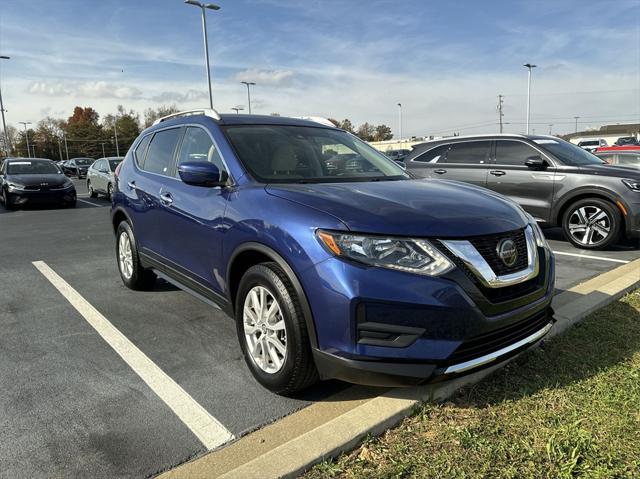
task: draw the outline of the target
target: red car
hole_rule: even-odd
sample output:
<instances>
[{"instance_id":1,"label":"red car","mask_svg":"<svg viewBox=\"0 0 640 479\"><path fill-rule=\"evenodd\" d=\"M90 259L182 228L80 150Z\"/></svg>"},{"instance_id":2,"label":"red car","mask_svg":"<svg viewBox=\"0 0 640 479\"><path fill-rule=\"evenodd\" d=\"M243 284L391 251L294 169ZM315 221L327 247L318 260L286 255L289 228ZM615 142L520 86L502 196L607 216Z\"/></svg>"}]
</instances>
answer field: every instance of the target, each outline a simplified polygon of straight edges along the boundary
<instances>
[{"instance_id":1,"label":"red car","mask_svg":"<svg viewBox=\"0 0 640 479\"><path fill-rule=\"evenodd\" d=\"M595 150L595 151L599 153L602 152L608 152L631 151L640 151L640 145L626 145L624 146L614 146L600 147Z\"/></svg>"}]
</instances>

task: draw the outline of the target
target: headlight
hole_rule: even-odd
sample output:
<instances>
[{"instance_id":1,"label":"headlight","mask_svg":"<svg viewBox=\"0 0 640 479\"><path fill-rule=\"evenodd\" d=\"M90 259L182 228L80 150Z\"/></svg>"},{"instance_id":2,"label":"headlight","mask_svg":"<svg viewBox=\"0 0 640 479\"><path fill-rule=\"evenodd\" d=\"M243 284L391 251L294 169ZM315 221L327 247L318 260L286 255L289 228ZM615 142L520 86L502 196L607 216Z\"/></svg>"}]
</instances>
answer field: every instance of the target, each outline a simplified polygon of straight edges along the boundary
<instances>
[{"instance_id":1,"label":"headlight","mask_svg":"<svg viewBox=\"0 0 640 479\"><path fill-rule=\"evenodd\" d=\"M549 248L549 246L543 233L542 230L536 221L529 215L530 219L530 223L529 223L532 228L534 238L538 247Z\"/></svg>"},{"instance_id":2,"label":"headlight","mask_svg":"<svg viewBox=\"0 0 640 479\"><path fill-rule=\"evenodd\" d=\"M25 186L21 184L10 182L6 185L8 186L8 190L9 192L14 191L23 191L25 188Z\"/></svg>"},{"instance_id":3,"label":"headlight","mask_svg":"<svg viewBox=\"0 0 640 479\"><path fill-rule=\"evenodd\" d=\"M622 182L629 188L634 191L639 192L640 192L640 180L628 179L623 179Z\"/></svg>"},{"instance_id":4,"label":"headlight","mask_svg":"<svg viewBox=\"0 0 640 479\"><path fill-rule=\"evenodd\" d=\"M339 257L345 258L372 266L383 267L413 273L435 276L445 273L453 268L453 263L426 240L393 238L334 232L318 230L317 236L323 246L331 253Z\"/></svg>"}]
</instances>

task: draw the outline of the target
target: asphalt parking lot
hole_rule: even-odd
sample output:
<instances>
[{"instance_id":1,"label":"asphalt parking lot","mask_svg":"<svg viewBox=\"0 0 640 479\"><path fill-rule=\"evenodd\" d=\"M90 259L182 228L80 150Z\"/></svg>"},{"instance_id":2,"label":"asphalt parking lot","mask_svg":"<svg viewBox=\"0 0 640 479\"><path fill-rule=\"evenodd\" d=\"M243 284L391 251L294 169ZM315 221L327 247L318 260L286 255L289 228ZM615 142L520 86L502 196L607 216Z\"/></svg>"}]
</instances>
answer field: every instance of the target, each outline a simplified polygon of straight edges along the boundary
<instances>
[{"instance_id":1,"label":"asphalt parking lot","mask_svg":"<svg viewBox=\"0 0 640 479\"><path fill-rule=\"evenodd\" d=\"M162 388L177 388L180 396L230 434L221 443L238 437L316 401L329 400L332 394L348 385L336 381L323 383L295 398L283 398L267 392L254 381L241 356L233 322L217 310L160 280L152 292L132 292L121 284L114 256L114 238L109 221L109 203L105 198L89 199L83 181L75 181L80 197L76 209L33 209L8 212L0 208L0 238L3 253L0 262L0 351L0 431L0 477L138 477L152 475L204 452L213 446L197 436L188 418L162 398ZM631 246L618 246L607 252L582 252L563 240L558 230L547 230L546 234L557 258L557 288L561 291L610 269L640 257L640 250ZM113 325L124 337L118 346L132 353L130 362L119 355L91 321L97 317L106 326ZM83 312L72 305L63 293L43 272L43 263L88 304ZM153 374L164 379L155 384L143 379L136 369L143 361L160 369Z\"/></svg>"}]
</instances>

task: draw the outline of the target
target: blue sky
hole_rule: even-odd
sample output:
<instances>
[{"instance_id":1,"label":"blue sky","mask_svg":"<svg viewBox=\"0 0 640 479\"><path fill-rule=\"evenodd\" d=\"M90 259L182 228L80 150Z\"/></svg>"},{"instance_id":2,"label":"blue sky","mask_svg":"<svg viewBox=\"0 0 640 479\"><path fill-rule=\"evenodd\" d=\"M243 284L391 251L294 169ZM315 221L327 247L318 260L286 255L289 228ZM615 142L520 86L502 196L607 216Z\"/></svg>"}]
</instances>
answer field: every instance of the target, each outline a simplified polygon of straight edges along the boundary
<instances>
[{"instance_id":1,"label":"blue sky","mask_svg":"<svg viewBox=\"0 0 640 479\"><path fill-rule=\"evenodd\" d=\"M506 131L524 130L527 70L521 64L535 62L532 99L532 119L537 132L564 132L573 130L573 116L580 115L581 128L614 122L640 121L640 0L592 1L565 0L495 1L344 0L340 1L218 0L221 10L207 13L216 109L224 112L236 105L246 105L246 91L240 80L256 81L251 101L255 113L291 115L317 115L387 124L395 130L399 124L396 103L403 103L404 131L409 135L488 132L497 129L497 94L504 94ZM13 57L1 63L0 80L10 123L38 120L47 115L68 117L74 105L93 106L103 115L115 111L118 104L138 110L173 103L182 108L205 106L207 99L199 10L178 0L73 0L41 1L3 0L0 9L0 54Z\"/></svg>"}]
</instances>

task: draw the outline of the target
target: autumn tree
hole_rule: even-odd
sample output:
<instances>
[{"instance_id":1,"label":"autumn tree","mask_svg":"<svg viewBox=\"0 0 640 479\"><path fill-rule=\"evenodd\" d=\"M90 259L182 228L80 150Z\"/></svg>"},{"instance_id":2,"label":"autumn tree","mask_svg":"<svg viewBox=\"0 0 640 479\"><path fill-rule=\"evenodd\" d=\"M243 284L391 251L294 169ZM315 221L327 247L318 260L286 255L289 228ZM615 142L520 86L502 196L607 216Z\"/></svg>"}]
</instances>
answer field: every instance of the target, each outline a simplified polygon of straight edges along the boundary
<instances>
[{"instance_id":1,"label":"autumn tree","mask_svg":"<svg viewBox=\"0 0 640 479\"><path fill-rule=\"evenodd\" d=\"M376 130L374 125L373 125L366 122L360 126L355 134L360 138L365 141L373 141Z\"/></svg>"},{"instance_id":2,"label":"autumn tree","mask_svg":"<svg viewBox=\"0 0 640 479\"><path fill-rule=\"evenodd\" d=\"M100 140L103 136L102 126L99 123L99 115L93 108L89 107L84 108L76 106L72 115L63 126L66 133L70 157L81 156L85 156L95 158L102 156L102 150L100 144Z\"/></svg>"}]
</instances>

